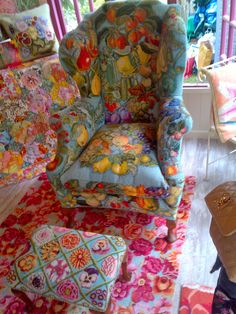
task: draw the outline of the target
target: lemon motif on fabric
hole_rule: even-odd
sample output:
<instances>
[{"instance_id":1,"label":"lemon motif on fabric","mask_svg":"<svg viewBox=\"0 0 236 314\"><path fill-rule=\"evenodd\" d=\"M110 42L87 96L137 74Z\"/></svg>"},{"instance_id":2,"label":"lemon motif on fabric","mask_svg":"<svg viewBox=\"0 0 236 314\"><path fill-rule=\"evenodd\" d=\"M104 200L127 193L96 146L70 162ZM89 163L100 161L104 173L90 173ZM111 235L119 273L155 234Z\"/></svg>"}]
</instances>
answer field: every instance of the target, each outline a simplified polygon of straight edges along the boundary
<instances>
[{"instance_id":1,"label":"lemon motif on fabric","mask_svg":"<svg viewBox=\"0 0 236 314\"><path fill-rule=\"evenodd\" d=\"M135 72L135 68L132 65L130 61L129 56L124 56L120 57L117 61L117 68L120 73L125 76L129 76L130 75L134 72Z\"/></svg>"},{"instance_id":2,"label":"lemon motif on fabric","mask_svg":"<svg viewBox=\"0 0 236 314\"><path fill-rule=\"evenodd\" d=\"M77 138L77 144L82 147L88 142L89 135L87 130L85 126L83 125L79 125L77 128L77 133L79 134Z\"/></svg>"},{"instance_id":3,"label":"lemon motif on fabric","mask_svg":"<svg viewBox=\"0 0 236 314\"><path fill-rule=\"evenodd\" d=\"M111 163L108 158L109 157L105 157L99 161L94 163L93 166L93 168L94 172L98 172L101 173L105 172L111 168Z\"/></svg>"},{"instance_id":4,"label":"lemon motif on fabric","mask_svg":"<svg viewBox=\"0 0 236 314\"><path fill-rule=\"evenodd\" d=\"M91 85L91 90L93 95L98 96L100 95L101 89L101 83L99 75L96 72L92 80Z\"/></svg>"}]
</instances>

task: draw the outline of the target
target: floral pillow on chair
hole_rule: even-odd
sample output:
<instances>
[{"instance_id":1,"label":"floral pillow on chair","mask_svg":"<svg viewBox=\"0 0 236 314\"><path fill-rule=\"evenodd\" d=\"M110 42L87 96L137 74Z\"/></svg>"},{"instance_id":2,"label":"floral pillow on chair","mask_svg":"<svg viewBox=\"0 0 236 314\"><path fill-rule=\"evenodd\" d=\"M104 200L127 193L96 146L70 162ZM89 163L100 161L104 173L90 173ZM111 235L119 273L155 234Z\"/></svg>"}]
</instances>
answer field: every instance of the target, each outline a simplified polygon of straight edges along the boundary
<instances>
[{"instance_id":1,"label":"floral pillow on chair","mask_svg":"<svg viewBox=\"0 0 236 314\"><path fill-rule=\"evenodd\" d=\"M11 39L14 44L18 47L21 58L23 62L39 58L43 56L49 55L57 52L58 48L58 43L55 35L50 16L50 10L48 4L44 4L36 8L26 11L18 13L12 14L0 14L0 24L4 30Z\"/></svg>"}]
</instances>

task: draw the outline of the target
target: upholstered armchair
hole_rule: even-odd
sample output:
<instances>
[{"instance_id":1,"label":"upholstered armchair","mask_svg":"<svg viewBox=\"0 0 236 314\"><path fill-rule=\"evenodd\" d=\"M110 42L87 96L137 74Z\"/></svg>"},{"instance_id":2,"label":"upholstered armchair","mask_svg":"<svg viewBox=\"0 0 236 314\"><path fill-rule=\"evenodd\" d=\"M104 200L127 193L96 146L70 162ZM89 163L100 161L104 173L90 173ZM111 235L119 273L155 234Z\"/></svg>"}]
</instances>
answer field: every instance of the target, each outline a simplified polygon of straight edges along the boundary
<instances>
[{"instance_id":1,"label":"upholstered armchair","mask_svg":"<svg viewBox=\"0 0 236 314\"><path fill-rule=\"evenodd\" d=\"M182 101L182 86L186 57L186 35L184 22L180 16L179 6L169 6L153 0L147 1L123 1L107 2L95 12L85 17L75 30L67 34L63 39L60 46L60 60L64 68L76 81L82 97L72 106L51 117L51 128L57 132L58 144L55 160L47 165L47 174L54 187L63 207L90 206L130 210L162 216L167 219L170 233L175 225L176 213L182 194L184 182L184 175L181 169L181 147L183 136L191 129L192 120Z\"/></svg>"}]
</instances>

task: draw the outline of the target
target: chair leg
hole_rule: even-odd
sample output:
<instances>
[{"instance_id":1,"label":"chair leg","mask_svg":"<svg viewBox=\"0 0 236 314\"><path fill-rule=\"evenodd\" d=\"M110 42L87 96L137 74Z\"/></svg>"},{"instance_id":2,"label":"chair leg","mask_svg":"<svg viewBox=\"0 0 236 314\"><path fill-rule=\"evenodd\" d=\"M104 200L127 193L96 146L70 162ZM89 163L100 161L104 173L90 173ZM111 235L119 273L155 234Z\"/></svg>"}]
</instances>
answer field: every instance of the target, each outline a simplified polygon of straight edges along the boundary
<instances>
[{"instance_id":1,"label":"chair leg","mask_svg":"<svg viewBox=\"0 0 236 314\"><path fill-rule=\"evenodd\" d=\"M32 313L35 307L33 303L29 298L24 292L17 289L12 288L11 290L14 295L20 299L25 303L25 309L26 313Z\"/></svg>"},{"instance_id":2,"label":"chair leg","mask_svg":"<svg viewBox=\"0 0 236 314\"><path fill-rule=\"evenodd\" d=\"M208 142L207 151L206 166L206 172L205 179L207 182L208 178L208 175L209 163L210 147L211 136L210 132L211 132L209 128L208 135Z\"/></svg>"},{"instance_id":3,"label":"chair leg","mask_svg":"<svg viewBox=\"0 0 236 314\"><path fill-rule=\"evenodd\" d=\"M168 228L168 233L167 238L168 242L172 243L176 241L177 238L176 233L176 220L168 220L167 219L166 224Z\"/></svg>"},{"instance_id":4,"label":"chair leg","mask_svg":"<svg viewBox=\"0 0 236 314\"><path fill-rule=\"evenodd\" d=\"M121 268L122 266L122 281L126 282L131 280L132 275L129 271L128 273L128 267L127 269L128 263L128 254L126 253L123 260L122 264Z\"/></svg>"},{"instance_id":5,"label":"chair leg","mask_svg":"<svg viewBox=\"0 0 236 314\"><path fill-rule=\"evenodd\" d=\"M66 228L70 228L69 229L74 227L75 215L75 209L70 209L66 208L65 210L64 208L64 213L66 217L67 215L68 220L66 224Z\"/></svg>"}]
</instances>

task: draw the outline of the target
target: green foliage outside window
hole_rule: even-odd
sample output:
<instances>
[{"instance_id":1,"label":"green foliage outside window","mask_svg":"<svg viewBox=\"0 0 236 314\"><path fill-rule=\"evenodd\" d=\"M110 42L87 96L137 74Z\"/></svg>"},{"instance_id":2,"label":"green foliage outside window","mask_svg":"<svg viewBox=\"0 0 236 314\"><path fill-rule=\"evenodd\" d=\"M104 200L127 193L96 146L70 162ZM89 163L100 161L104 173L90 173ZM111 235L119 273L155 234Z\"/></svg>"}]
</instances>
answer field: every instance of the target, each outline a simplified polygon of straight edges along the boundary
<instances>
[{"instance_id":1,"label":"green foliage outside window","mask_svg":"<svg viewBox=\"0 0 236 314\"><path fill-rule=\"evenodd\" d=\"M74 8L73 0L61 0L64 12L64 16L66 21L67 29L68 31L72 30L77 27L77 22L75 13ZM90 12L89 5L89 1L87 0L78 0L81 15L83 16L88 13ZM94 0L94 6L96 10L99 6L101 6L105 1L103 0Z\"/></svg>"}]
</instances>

